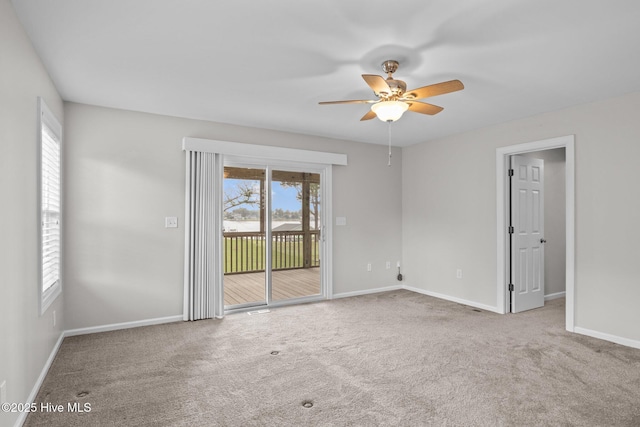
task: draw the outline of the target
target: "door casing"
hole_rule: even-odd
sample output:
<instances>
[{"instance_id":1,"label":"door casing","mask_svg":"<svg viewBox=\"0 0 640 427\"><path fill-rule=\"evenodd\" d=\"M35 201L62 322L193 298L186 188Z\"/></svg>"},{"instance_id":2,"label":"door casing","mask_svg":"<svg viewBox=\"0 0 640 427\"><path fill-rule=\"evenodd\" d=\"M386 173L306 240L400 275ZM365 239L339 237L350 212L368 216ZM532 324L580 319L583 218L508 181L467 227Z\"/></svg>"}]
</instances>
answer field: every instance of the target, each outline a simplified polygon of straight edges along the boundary
<instances>
[{"instance_id":1,"label":"door casing","mask_svg":"<svg viewBox=\"0 0 640 427\"><path fill-rule=\"evenodd\" d=\"M509 206L508 202L509 192L508 179L509 159L511 155L557 148L564 148L566 157L565 166L566 214L566 269L565 273L566 285L566 292L565 327L567 331L574 332L575 326L575 146L575 135L569 135L560 137L496 148L496 174L497 254L496 270L497 274L497 308L503 314L509 312L508 267L508 237L508 214Z\"/></svg>"}]
</instances>

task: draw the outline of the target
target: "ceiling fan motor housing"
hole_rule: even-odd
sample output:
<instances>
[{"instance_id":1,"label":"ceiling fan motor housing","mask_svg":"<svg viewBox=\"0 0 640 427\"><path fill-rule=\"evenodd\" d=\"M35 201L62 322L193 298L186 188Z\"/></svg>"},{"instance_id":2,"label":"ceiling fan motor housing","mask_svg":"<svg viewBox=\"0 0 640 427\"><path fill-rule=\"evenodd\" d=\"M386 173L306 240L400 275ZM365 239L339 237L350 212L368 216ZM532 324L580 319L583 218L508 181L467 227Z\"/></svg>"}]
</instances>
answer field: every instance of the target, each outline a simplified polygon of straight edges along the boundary
<instances>
[{"instance_id":1,"label":"ceiling fan motor housing","mask_svg":"<svg viewBox=\"0 0 640 427\"><path fill-rule=\"evenodd\" d=\"M384 72L388 74L386 81L388 85L392 92L387 96L383 96L386 94L380 94L386 99L395 99L401 96L406 90L406 85L405 81L393 79L392 74L397 71L399 64L396 60L386 60L381 64Z\"/></svg>"},{"instance_id":2,"label":"ceiling fan motor housing","mask_svg":"<svg viewBox=\"0 0 640 427\"><path fill-rule=\"evenodd\" d=\"M405 81L388 78L386 81L389 86L392 92L390 97L397 97L395 98L402 96L406 90L406 85Z\"/></svg>"}]
</instances>

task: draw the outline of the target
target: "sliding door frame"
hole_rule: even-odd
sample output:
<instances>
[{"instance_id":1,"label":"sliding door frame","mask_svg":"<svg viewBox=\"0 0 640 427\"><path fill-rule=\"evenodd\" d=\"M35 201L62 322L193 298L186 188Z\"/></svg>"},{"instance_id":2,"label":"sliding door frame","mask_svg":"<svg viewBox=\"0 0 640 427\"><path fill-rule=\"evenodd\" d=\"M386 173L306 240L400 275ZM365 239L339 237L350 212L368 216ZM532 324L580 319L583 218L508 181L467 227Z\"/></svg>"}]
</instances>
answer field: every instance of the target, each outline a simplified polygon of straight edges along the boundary
<instances>
[{"instance_id":1,"label":"sliding door frame","mask_svg":"<svg viewBox=\"0 0 640 427\"><path fill-rule=\"evenodd\" d=\"M265 271L265 304L248 303L225 309L225 313L229 313L264 307L275 307L323 300L332 298L332 288L331 284L332 270L332 261L331 238L332 234L331 223L331 207L332 169L331 165L278 160L268 160L259 158L232 156L223 156L223 168L227 166L234 167L243 167L261 169L265 169L265 188L267 192L265 199L265 238L268 248L266 252ZM274 301L272 295L272 251L269 245L272 240L272 229L271 225L272 217L271 200L272 170L315 173L320 175L320 181L321 213L320 217L321 229L320 234L321 238L320 253L320 295L315 295ZM224 271L219 281L220 293L224 295ZM221 206L218 213L222 217L223 213ZM222 259L222 252L219 259Z\"/></svg>"}]
</instances>

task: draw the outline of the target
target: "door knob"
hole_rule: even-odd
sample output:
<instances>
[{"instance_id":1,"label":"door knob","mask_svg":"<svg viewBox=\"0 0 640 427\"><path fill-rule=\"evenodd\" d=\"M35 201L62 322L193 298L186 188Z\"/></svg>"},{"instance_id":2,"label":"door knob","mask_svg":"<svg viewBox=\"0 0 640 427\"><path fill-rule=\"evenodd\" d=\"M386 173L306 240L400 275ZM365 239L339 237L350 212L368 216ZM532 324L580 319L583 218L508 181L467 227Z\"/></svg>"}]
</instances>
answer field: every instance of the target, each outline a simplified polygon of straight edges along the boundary
<instances>
[{"instance_id":1,"label":"door knob","mask_svg":"<svg viewBox=\"0 0 640 427\"><path fill-rule=\"evenodd\" d=\"M546 239L542 238L540 239L540 243L546 243Z\"/></svg>"}]
</instances>

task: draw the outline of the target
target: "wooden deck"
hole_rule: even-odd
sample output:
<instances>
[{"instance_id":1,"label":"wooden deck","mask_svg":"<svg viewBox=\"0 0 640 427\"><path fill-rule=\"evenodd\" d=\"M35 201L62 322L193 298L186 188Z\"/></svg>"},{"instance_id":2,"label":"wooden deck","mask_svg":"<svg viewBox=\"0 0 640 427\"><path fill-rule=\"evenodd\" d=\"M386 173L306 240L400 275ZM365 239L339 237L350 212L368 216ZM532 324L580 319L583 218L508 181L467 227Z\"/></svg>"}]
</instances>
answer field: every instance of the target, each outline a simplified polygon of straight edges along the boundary
<instances>
[{"instance_id":1,"label":"wooden deck","mask_svg":"<svg viewBox=\"0 0 640 427\"><path fill-rule=\"evenodd\" d=\"M273 300L282 300L320 294L320 268L309 268L305 269L300 269L272 271L272 296ZM224 302L225 306L265 301L265 272L257 273L231 274L224 275Z\"/></svg>"}]
</instances>

